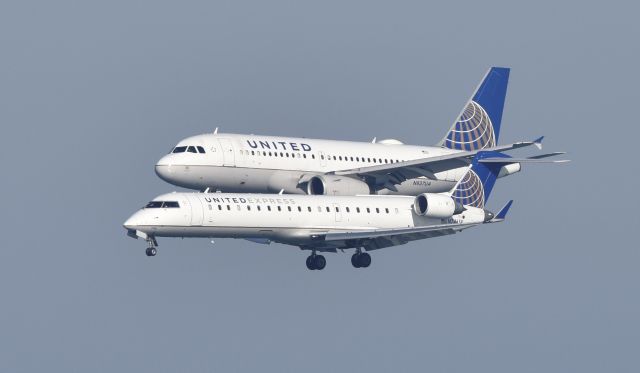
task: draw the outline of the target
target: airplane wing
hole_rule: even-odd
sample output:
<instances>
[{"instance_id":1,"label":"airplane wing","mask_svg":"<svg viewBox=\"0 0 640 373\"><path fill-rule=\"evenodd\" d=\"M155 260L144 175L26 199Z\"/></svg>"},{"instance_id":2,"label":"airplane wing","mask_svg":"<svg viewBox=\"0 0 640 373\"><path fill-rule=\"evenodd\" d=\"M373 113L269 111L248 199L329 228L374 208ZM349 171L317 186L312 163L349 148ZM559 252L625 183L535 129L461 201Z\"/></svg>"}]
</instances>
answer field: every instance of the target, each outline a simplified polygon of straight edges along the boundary
<instances>
[{"instance_id":1,"label":"airplane wing","mask_svg":"<svg viewBox=\"0 0 640 373\"><path fill-rule=\"evenodd\" d=\"M534 145L540 148L543 136L533 141L527 141L498 146L487 149L482 149L458 152L446 155L413 160L345 170L336 171L328 173L343 176L359 176L369 180L367 181L377 189L381 189L386 188L396 192L395 185L399 184L409 179L420 177L426 177L430 179L436 179L435 173L466 166L470 164L474 156L480 151L495 151L500 152Z\"/></svg>"},{"instance_id":2,"label":"airplane wing","mask_svg":"<svg viewBox=\"0 0 640 373\"><path fill-rule=\"evenodd\" d=\"M334 233L330 232L321 235L313 236L312 240L323 243L323 245L335 247L348 243L350 247L357 246L366 247L367 250L373 250L405 244L412 241L428 238L437 237L453 234L476 225L479 223L474 223L470 224L442 224L430 226L409 228L361 230L356 231L338 232Z\"/></svg>"}]
</instances>

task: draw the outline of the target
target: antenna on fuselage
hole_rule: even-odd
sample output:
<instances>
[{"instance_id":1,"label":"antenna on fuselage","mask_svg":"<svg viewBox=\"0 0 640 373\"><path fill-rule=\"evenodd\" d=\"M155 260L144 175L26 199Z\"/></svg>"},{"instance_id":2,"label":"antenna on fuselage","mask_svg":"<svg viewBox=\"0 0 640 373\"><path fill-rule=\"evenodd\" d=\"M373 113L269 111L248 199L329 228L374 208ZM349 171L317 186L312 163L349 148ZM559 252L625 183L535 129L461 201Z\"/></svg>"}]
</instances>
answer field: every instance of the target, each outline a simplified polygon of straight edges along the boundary
<instances>
[{"instance_id":1,"label":"antenna on fuselage","mask_svg":"<svg viewBox=\"0 0 640 373\"><path fill-rule=\"evenodd\" d=\"M216 127L213 133L213 134L217 134L219 129L219 127Z\"/></svg>"},{"instance_id":2,"label":"antenna on fuselage","mask_svg":"<svg viewBox=\"0 0 640 373\"><path fill-rule=\"evenodd\" d=\"M279 193L278 194L278 195L282 195L284 193L284 189L281 189Z\"/></svg>"},{"instance_id":3,"label":"antenna on fuselage","mask_svg":"<svg viewBox=\"0 0 640 373\"><path fill-rule=\"evenodd\" d=\"M372 143L376 143L377 139L377 137L375 137L372 139Z\"/></svg>"}]
</instances>

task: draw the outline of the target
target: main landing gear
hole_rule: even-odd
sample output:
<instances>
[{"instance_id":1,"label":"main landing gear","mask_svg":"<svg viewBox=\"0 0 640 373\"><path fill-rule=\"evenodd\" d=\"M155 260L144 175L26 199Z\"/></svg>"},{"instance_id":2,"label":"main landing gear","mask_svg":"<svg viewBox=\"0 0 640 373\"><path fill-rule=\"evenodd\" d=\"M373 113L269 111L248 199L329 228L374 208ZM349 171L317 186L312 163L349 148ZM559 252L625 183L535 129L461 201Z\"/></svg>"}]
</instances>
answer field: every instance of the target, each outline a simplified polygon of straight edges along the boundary
<instances>
[{"instance_id":1,"label":"main landing gear","mask_svg":"<svg viewBox=\"0 0 640 373\"><path fill-rule=\"evenodd\" d=\"M151 237L147 238L148 247L146 250L146 254L149 258L150 257L156 256L157 252L157 247L156 249L157 243L155 239L156 238Z\"/></svg>"},{"instance_id":2,"label":"main landing gear","mask_svg":"<svg viewBox=\"0 0 640 373\"><path fill-rule=\"evenodd\" d=\"M352 255L351 260L353 267L358 268L366 268L370 266L371 262L371 258L370 254L361 251L361 249L357 249L356 251L357 252Z\"/></svg>"},{"instance_id":3,"label":"main landing gear","mask_svg":"<svg viewBox=\"0 0 640 373\"><path fill-rule=\"evenodd\" d=\"M316 254L315 251L306 259L306 265L309 270L321 270L325 268L326 264L326 260L324 256L322 255Z\"/></svg>"}]
</instances>

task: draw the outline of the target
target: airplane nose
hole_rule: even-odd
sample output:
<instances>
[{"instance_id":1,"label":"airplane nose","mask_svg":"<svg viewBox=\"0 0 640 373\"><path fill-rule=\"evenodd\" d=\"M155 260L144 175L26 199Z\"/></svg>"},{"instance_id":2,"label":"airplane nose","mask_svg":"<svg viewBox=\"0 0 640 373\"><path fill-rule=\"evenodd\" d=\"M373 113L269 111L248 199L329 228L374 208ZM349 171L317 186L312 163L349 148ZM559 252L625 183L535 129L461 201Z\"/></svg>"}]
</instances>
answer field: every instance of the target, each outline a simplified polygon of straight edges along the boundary
<instances>
[{"instance_id":1,"label":"airplane nose","mask_svg":"<svg viewBox=\"0 0 640 373\"><path fill-rule=\"evenodd\" d=\"M171 176L172 172L171 169L171 165L165 164L157 164L155 167L155 172L159 178L160 178L165 181L170 182L171 182Z\"/></svg>"},{"instance_id":2,"label":"airplane nose","mask_svg":"<svg viewBox=\"0 0 640 373\"><path fill-rule=\"evenodd\" d=\"M138 211L131 216L123 223L123 227L128 230L130 230L134 229L139 226L142 225L142 218L140 215L140 211Z\"/></svg>"}]
</instances>

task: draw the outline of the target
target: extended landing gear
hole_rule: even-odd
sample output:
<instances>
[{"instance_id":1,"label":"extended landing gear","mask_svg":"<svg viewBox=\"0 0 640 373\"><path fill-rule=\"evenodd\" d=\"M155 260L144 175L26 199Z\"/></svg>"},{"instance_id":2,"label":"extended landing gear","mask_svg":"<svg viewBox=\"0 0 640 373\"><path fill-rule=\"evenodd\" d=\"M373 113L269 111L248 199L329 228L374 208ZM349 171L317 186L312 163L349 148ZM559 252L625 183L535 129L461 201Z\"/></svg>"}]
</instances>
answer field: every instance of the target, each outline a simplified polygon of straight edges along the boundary
<instances>
[{"instance_id":1,"label":"extended landing gear","mask_svg":"<svg viewBox=\"0 0 640 373\"><path fill-rule=\"evenodd\" d=\"M354 268L366 268L370 266L371 262L371 255L365 252L364 253L359 249L357 249L356 253L353 254L351 258L351 262Z\"/></svg>"},{"instance_id":2,"label":"extended landing gear","mask_svg":"<svg viewBox=\"0 0 640 373\"><path fill-rule=\"evenodd\" d=\"M319 255L314 253L309 256L306 260L306 265L309 270L321 270L325 268L326 264L326 260L324 256L323 255Z\"/></svg>"},{"instance_id":3,"label":"extended landing gear","mask_svg":"<svg viewBox=\"0 0 640 373\"><path fill-rule=\"evenodd\" d=\"M157 252L157 247L156 249L157 243L154 237L150 237L148 238L147 239L148 247L146 250L146 254L149 258L150 257L156 256Z\"/></svg>"}]
</instances>

